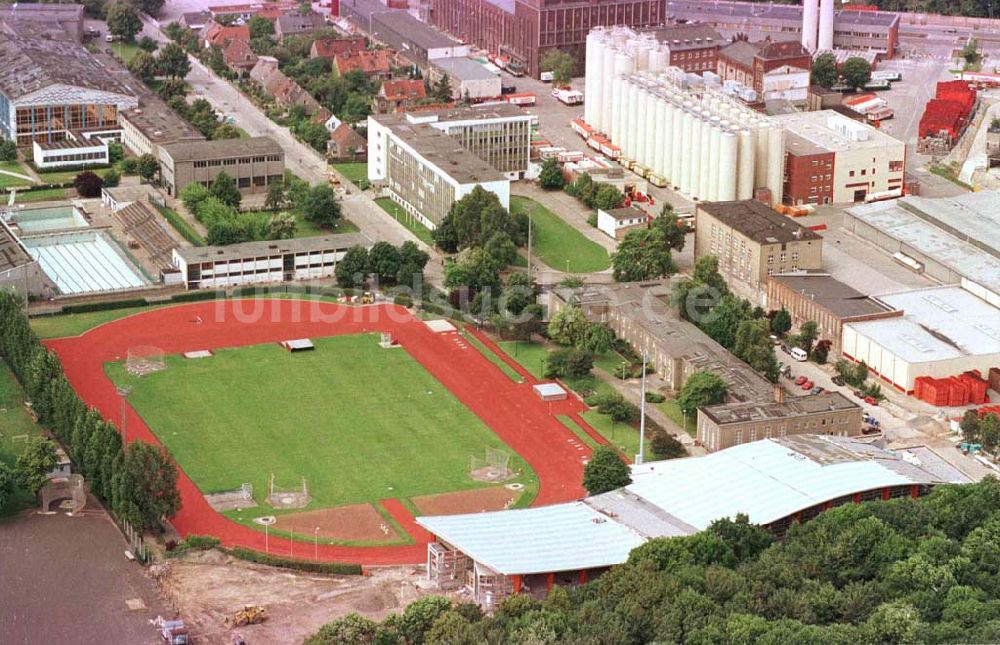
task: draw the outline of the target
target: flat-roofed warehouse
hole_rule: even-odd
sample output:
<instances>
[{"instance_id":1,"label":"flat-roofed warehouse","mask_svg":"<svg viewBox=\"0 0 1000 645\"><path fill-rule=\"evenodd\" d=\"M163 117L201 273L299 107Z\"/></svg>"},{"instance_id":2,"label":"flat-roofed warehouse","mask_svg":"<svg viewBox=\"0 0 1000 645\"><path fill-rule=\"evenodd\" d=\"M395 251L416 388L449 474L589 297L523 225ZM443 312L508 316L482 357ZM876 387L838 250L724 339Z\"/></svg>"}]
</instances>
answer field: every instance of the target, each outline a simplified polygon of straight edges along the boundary
<instances>
[{"instance_id":1,"label":"flat-roofed warehouse","mask_svg":"<svg viewBox=\"0 0 1000 645\"><path fill-rule=\"evenodd\" d=\"M68 40L79 43L83 41L84 9L83 4L33 3L15 2L0 4L0 32L8 31L23 37L62 40Z\"/></svg>"},{"instance_id":2,"label":"flat-roofed warehouse","mask_svg":"<svg viewBox=\"0 0 1000 645\"><path fill-rule=\"evenodd\" d=\"M896 200L856 206L845 211L843 227L891 254L908 266L944 283L960 283L967 289L996 306L1000 306L1000 192L982 191L953 197L933 198L909 196Z\"/></svg>"},{"instance_id":3,"label":"flat-roofed warehouse","mask_svg":"<svg viewBox=\"0 0 1000 645\"><path fill-rule=\"evenodd\" d=\"M743 515L780 537L794 522L805 522L833 506L922 495L939 483L968 483L970 479L932 451L911 452L886 450L856 439L835 436L797 435L748 443L700 457L691 457L632 466L632 483L621 489L569 503L525 509L454 515L417 517L417 522L435 537L428 547L428 578L444 588L462 588L489 610L510 594L529 592L540 597L555 584L578 585L627 559L631 550L654 538L690 535L703 531L715 520Z\"/></svg>"},{"instance_id":4,"label":"flat-roofed warehouse","mask_svg":"<svg viewBox=\"0 0 1000 645\"><path fill-rule=\"evenodd\" d=\"M337 264L352 246L371 247L371 241L362 234L346 233L284 240L241 243L224 246L182 247L174 249L172 255L173 266L181 272L183 283L188 289L215 288L261 283L328 278L333 275Z\"/></svg>"},{"instance_id":5,"label":"flat-roofed warehouse","mask_svg":"<svg viewBox=\"0 0 1000 645\"><path fill-rule=\"evenodd\" d=\"M667 0L666 13L672 20L699 21L713 26L725 36L744 34L753 42L770 38L774 40L802 40L803 6L769 3L736 2L723 0ZM861 11L842 9L835 12L833 42L834 48L852 50L875 50L887 58L892 58L898 45L900 17L894 13L878 11Z\"/></svg>"},{"instance_id":6,"label":"flat-roofed warehouse","mask_svg":"<svg viewBox=\"0 0 1000 645\"><path fill-rule=\"evenodd\" d=\"M181 117L158 96L139 82L137 90L139 101L139 107L119 112L122 144L137 156L148 154L159 156L159 146L180 141L205 141L204 135Z\"/></svg>"},{"instance_id":7,"label":"flat-roofed warehouse","mask_svg":"<svg viewBox=\"0 0 1000 645\"><path fill-rule=\"evenodd\" d=\"M766 300L763 306L769 310L786 309L791 316L793 327L799 327L807 321L816 322L819 339L831 341L831 350L838 354L841 350L842 326L848 322L859 322L901 316L903 312L893 309L877 299L862 293L822 272L802 272L774 274L768 277Z\"/></svg>"},{"instance_id":8,"label":"flat-roofed warehouse","mask_svg":"<svg viewBox=\"0 0 1000 645\"><path fill-rule=\"evenodd\" d=\"M274 139L265 136L248 138L206 141L180 141L159 146L160 177L163 186L171 196L178 196L189 183L196 182L209 187L215 177L224 172L232 178L242 193L265 192L269 184L284 181L284 151Z\"/></svg>"},{"instance_id":9,"label":"flat-roofed warehouse","mask_svg":"<svg viewBox=\"0 0 1000 645\"><path fill-rule=\"evenodd\" d=\"M985 377L993 367L1000 367L1000 309L959 286L952 285L896 293L877 297L886 305L904 312L904 316L866 322L848 323L843 326L842 355L855 361L865 361L871 371L897 390L909 394L915 390L915 380L919 377L945 378L958 375L970 370L977 370Z\"/></svg>"},{"instance_id":10,"label":"flat-roofed warehouse","mask_svg":"<svg viewBox=\"0 0 1000 645\"><path fill-rule=\"evenodd\" d=\"M501 79L499 75L487 69L484 65L466 57L437 58L430 62L429 78L434 82L438 82L444 77L448 77L452 90L452 98L456 100L479 100L500 97L501 93Z\"/></svg>"},{"instance_id":11,"label":"flat-roofed warehouse","mask_svg":"<svg viewBox=\"0 0 1000 645\"><path fill-rule=\"evenodd\" d=\"M853 437L862 434L862 411L860 406L838 392L826 392L816 395L794 397L782 402L756 402L725 404L699 407L697 417L697 437L701 445L710 451L722 450L737 445L759 440L806 434L832 435L846 437Z\"/></svg>"}]
</instances>

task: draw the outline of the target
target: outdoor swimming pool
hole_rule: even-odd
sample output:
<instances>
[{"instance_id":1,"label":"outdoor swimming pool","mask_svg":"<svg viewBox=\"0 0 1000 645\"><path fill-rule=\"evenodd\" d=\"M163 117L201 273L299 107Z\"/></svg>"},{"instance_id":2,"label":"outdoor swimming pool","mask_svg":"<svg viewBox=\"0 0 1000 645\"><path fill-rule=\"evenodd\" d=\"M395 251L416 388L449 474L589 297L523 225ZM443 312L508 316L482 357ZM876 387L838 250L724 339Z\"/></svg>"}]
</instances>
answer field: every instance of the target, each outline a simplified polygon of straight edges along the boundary
<instances>
[{"instance_id":1,"label":"outdoor swimming pool","mask_svg":"<svg viewBox=\"0 0 1000 645\"><path fill-rule=\"evenodd\" d=\"M118 290L144 286L150 284L115 245L114 241L101 230L83 230L47 235L40 235L23 238L22 242L62 294L71 294Z\"/></svg>"},{"instance_id":2,"label":"outdoor swimming pool","mask_svg":"<svg viewBox=\"0 0 1000 645\"><path fill-rule=\"evenodd\" d=\"M89 226L82 214L72 205L50 207L32 208L14 211L12 215L11 221L18 226L21 232L26 235L57 230L84 228Z\"/></svg>"}]
</instances>

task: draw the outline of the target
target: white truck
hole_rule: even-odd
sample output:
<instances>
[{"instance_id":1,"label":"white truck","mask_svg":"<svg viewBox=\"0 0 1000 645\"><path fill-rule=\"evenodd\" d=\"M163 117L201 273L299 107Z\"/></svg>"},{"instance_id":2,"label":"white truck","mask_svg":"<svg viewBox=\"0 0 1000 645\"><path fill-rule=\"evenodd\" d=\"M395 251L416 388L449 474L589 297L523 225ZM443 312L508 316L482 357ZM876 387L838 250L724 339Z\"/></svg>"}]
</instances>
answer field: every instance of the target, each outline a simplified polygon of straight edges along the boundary
<instances>
[{"instance_id":1,"label":"white truck","mask_svg":"<svg viewBox=\"0 0 1000 645\"><path fill-rule=\"evenodd\" d=\"M564 104L572 106L582 104L584 101L584 96L582 92L568 88L553 89L552 96Z\"/></svg>"}]
</instances>

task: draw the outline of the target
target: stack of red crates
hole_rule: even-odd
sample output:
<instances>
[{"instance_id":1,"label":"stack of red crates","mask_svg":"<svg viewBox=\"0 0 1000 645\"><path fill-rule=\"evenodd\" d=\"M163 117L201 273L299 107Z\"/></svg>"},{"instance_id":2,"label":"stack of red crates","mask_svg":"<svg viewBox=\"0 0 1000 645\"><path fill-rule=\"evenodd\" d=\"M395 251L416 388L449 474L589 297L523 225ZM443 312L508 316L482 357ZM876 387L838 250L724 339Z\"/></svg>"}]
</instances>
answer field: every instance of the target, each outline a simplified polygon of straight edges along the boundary
<instances>
[{"instance_id":1,"label":"stack of red crates","mask_svg":"<svg viewBox=\"0 0 1000 645\"><path fill-rule=\"evenodd\" d=\"M926 376L915 379L915 385L914 396L932 405L954 407L972 404L980 405L987 402L986 391L989 383L982 379L978 371L970 371L957 376L953 376L941 379Z\"/></svg>"},{"instance_id":2,"label":"stack of red crates","mask_svg":"<svg viewBox=\"0 0 1000 645\"><path fill-rule=\"evenodd\" d=\"M928 102L919 125L919 136L923 138L933 136L937 136L942 132L947 132L947 136L951 139L957 138L966 124L976 100L976 92L967 81L951 81L939 82L937 86L936 97Z\"/></svg>"}]
</instances>

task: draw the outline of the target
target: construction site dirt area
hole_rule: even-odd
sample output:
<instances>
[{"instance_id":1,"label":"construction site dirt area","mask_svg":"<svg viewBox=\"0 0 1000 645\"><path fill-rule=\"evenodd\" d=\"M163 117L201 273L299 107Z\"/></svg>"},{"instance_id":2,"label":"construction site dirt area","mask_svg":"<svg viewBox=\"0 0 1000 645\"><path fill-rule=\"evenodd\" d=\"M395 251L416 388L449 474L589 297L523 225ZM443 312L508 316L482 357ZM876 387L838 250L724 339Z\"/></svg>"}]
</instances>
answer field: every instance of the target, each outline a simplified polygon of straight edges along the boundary
<instances>
[{"instance_id":1,"label":"construction site dirt area","mask_svg":"<svg viewBox=\"0 0 1000 645\"><path fill-rule=\"evenodd\" d=\"M514 491L502 486L492 487L417 497L411 500L424 515L447 515L502 510L515 503L520 495L520 491Z\"/></svg>"},{"instance_id":2,"label":"construction site dirt area","mask_svg":"<svg viewBox=\"0 0 1000 645\"><path fill-rule=\"evenodd\" d=\"M355 504L346 506L280 515L276 516L275 529L301 536L310 537L317 536L321 539L349 542L388 543L398 541L400 537L391 524L386 521L371 504Z\"/></svg>"},{"instance_id":3,"label":"construction site dirt area","mask_svg":"<svg viewBox=\"0 0 1000 645\"><path fill-rule=\"evenodd\" d=\"M442 593L426 587L424 569L417 566L374 568L365 576L339 576L303 573L245 562L213 550L189 554L151 567L150 572L161 594L185 622L197 644L231 644L233 635L238 633L249 643L289 644L300 643L326 623L350 613L357 613L378 621L389 614L399 612L422 595ZM261 624L226 628L223 621L248 604L263 607L267 617Z\"/></svg>"}]
</instances>

